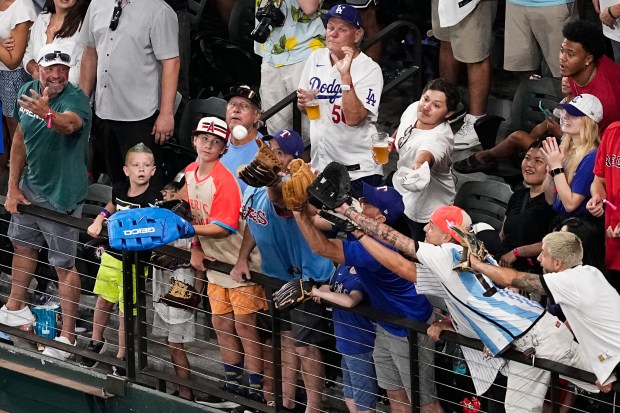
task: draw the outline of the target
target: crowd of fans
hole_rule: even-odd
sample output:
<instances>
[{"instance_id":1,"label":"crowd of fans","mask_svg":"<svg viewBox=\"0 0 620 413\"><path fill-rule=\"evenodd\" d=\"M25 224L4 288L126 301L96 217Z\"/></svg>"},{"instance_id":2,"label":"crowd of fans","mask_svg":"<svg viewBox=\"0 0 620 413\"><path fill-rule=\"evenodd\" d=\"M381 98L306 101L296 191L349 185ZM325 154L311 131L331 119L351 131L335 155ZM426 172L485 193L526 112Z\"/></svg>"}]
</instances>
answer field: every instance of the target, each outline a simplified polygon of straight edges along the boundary
<instances>
[{"instance_id":1,"label":"crowd of fans","mask_svg":"<svg viewBox=\"0 0 620 413\"><path fill-rule=\"evenodd\" d=\"M112 198L88 228L88 235L97 238L106 219L121 209L148 207L163 197L182 199L189 204L196 236L174 246L191 250L191 263L155 258L153 334L165 338L178 377L189 378L190 366L183 345L195 340L194 312L162 303L167 284L179 282L205 295L224 367L224 391L269 404L274 404L273 345L260 328L269 299L263 286L250 280L252 270L283 281L301 279L312 298L293 311L282 313L281 349L283 410L322 411L325 370L321 348L329 345L324 302L347 308L366 301L373 308L431 325L426 334L417 335L419 372L410 372L408 330L335 308L333 314L336 349L341 353L345 402L351 413L376 410L378 387L386 390L392 412L411 412L411 374L418 374L421 412L441 412L434 376L434 343L446 329L483 341L485 352L462 348L478 395L484 394L502 376L508 377L502 406L489 407L489 411L541 412L550 377L548 371L500 358L507 348L593 372L597 383L574 383L587 391L610 393L620 363L620 253L620 193L617 187L620 129L619 5L610 0L593 0L603 26L579 19L574 1L507 0L504 68L526 79L535 72L561 78L565 98L550 117L531 131L516 131L492 149L477 153L453 166L454 151L479 145L473 123L485 114L491 81L491 43L497 0L472 1L461 7L454 1L432 0L432 31L440 42L439 77L427 83L419 99L406 108L388 146L398 155L397 171L389 182L371 150L384 85L380 65L358 48L378 2L351 0L321 11L321 0L258 1L257 9L281 21L265 33L253 33L257 52L262 58L260 95L254 86L239 85L226 94L226 118L202 117L191 134L197 159L185 169L183 187L164 186L161 145L173 137L175 93L187 94L187 61L183 57L187 27L186 2L154 0L48 0L38 17L31 0L13 0L0 4L0 95L8 132L1 169L10 158L6 209L12 216L8 235L14 247L11 294L0 312L0 325L21 326L35 322L26 298L40 247L49 246L49 263L58 271L60 304L64 322L56 341L75 346L80 280L74 265L79 231L18 212L18 204L32 204L79 217L87 191L89 167L104 170L113 185ZM452 205L457 191L451 169L464 173L494 170L498 159L526 151L520 168L525 186L514 191L499 232L473 222L466 211ZM351 178L351 195L360 202L342 205L337 212L354 224L344 236L310 204L292 209L284 202L282 189L291 165L298 165L309 142L311 169L321 172L331 161L344 165ZM121 264L111 250L103 256L94 291L98 296L88 351L101 354L108 348L103 333L116 303L123 304ZM281 180L262 187L250 186L237 175L266 144L282 164ZM283 111L267 123L268 136L259 132L261 112L296 90L303 123L301 134L291 129L293 111ZM454 229L472 230L485 240L491 256L484 262L474 257L463 266L462 233ZM462 63L467 71L468 110L456 134L451 126L460 98L456 85ZM181 385L175 395L215 408L240 407L213 395L195 396L190 388ZM204 260L218 260L234 266L229 274L207 269ZM49 346L43 354L67 361L71 353ZM299 370L307 398L302 404L295 395ZM124 327L121 322L117 358L125 359ZM434 312L430 297L444 301L447 313ZM610 38L616 63L604 54L606 38ZM91 368L98 363L83 357L81 365ZM86 156L89 141L95 152Z\"/></svg>"}]
</instances>

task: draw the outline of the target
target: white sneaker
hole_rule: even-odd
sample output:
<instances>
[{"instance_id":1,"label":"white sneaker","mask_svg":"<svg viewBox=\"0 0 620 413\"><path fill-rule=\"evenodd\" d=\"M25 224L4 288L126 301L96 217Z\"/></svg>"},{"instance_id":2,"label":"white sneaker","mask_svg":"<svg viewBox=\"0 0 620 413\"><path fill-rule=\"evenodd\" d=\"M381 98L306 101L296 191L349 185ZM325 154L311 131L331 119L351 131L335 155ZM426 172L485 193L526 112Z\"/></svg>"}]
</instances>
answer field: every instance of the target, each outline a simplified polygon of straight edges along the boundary
<instances>
[{"instance_id":1,"label":"white sneaker","mask_svg":"<svg viewBox=\"0 0 620 413\"><path fill-rule=\"evenodd\" d=\"M474 122L481 116L476 116L468 114L464 117L464 122L460 129L454 135L454 144L455 150L463 150L471 148L480 144L479 139L474 129Z\"/></svg>"},{"instance_id":2,"label":"white sneaker","mask_svg":"<svg viewBox=\"0 0 620 413\"><path fill-rule=\"evenodd\" d=\"M61 350L51 347L47 346L42 354L47 356L53 358L65 361L69 359L73 355L72 353ZM53 340L66 344L76 346L77 340L72 344L70 342L66 337L60 336Z\"/></svg>"},{"instance_id":3,"label":"white sneaker","mask_svg":"<svg viewBox=\"0 0 620 413\"><path fill-rule=\"evenodd\" d=\"M20 327L25 330L32 326L35 320L33 315L28 306L25 307L20 310L8 310L5 304L0 310L0 324L7 325L13 327Z\"/></svg>"}]
</instances>

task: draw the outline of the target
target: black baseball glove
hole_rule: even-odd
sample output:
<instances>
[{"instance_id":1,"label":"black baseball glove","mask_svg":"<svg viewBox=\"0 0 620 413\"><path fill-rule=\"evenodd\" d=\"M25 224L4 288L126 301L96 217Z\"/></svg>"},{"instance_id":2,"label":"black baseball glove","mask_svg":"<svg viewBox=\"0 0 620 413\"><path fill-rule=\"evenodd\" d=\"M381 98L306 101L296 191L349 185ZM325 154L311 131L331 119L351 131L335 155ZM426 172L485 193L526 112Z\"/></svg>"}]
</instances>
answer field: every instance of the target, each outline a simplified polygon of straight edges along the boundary
<instances>
[{"instance_id":1,"label":"black baseball glove","mask_svg":"<svg viewBox=\"0 0 620 413\"><path fill-rule=\"evenodd\" d=\"M332 210L346 202L350 202L351 196L351 183L348 171L345 166L337 162L330 162L325 168L316 178L308 188L309 200L314 206L320 209Z\"/></svg>"},{"instance_id":2,"label":"black baseball glove","mask_svg":"<svg viewBox=\"0 0 620 413\"><path fill-rule=\"evenodd\" d=\"M277 291L273 295L273 301L276 308L282 311L291 309L302 303L311 299L312 297L312 289L316 284L312 281L305 281L301 279L293 279L285 284Z\"/></svg>"}]
</instances>

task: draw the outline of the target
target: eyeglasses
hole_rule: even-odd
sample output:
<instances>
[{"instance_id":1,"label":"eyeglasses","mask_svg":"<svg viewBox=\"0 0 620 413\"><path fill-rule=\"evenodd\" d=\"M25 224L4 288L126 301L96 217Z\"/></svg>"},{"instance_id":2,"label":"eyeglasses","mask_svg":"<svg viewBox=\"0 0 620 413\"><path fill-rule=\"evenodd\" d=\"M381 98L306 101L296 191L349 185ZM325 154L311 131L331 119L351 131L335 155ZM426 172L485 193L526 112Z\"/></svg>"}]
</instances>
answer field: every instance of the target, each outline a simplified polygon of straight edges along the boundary
<instances>
[{"instance_id":1,"label":"eyeglasses","mask_svg":"<svg viewBox=\"0 0 620 413\"><path fill-rule=\"evenodd\" d=\"M406 128L403 134L403 135L398 142L398 149L401 149L408 141L412 134L414 127L415 126L411 125L410 126Z\"/></svg>"},{"instance_id":2,"label":"eyeglasses","mask_svg":"<svg viewBox=\"0 0 620 413\"><path fill-rule=\"evenodd\" d=\"M39 60L39 64L41 61L48 62L55 61L58 57L62 62L66 63L70 63L71 62L71 58L69 54L60 52L61 51L53 51L55 52L48 53L44 55L42 59Z\"/></svg>"},{"instance_id":3,"label":"eyeglasses","mask_svg":"<svg viewBox=\"0 0 620 413\"><path fill-rule=\"evenodd\" d=\"M248 111L254 108L253 107L250 103L245 102L241 102L239 103L235 102L231 101L229 101L227 105L229 108L233 108L238 109L242 111Z\"/></svg>"},{"instance_id":4,"label":"eyeglasses","mask_svg":"<svg viewBox=\"0 0 620 413\"><path fill-rule=\"evenodd\" d=\"M121 1L119 0L113 11L112 19L111 19L109 27L113 32L117 29L122 12L122 10Z\"/></svg>"}]
</instances>

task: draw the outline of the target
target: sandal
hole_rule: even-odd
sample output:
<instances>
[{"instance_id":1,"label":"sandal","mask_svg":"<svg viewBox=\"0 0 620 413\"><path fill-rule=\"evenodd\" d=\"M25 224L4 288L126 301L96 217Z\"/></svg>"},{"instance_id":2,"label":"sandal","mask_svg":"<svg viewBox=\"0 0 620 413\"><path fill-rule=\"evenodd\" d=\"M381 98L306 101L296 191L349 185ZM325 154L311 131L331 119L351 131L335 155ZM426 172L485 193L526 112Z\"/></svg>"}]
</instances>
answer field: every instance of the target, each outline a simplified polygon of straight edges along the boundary
<instances>
[{"instance_id":1,"label":"sandal","mask_svg":"<svg viewBox=\"0 0 620 413\"><path fill-rule=\"evenodd\" d=\"M467 174L479 172L487 172L495 170L498 168L498 162L494 160L490 162L481 162L476 159L474 153L467 158L457 162L453 163L453 169L458 172L463 174Z\"/></svg>"}]
</instances>

